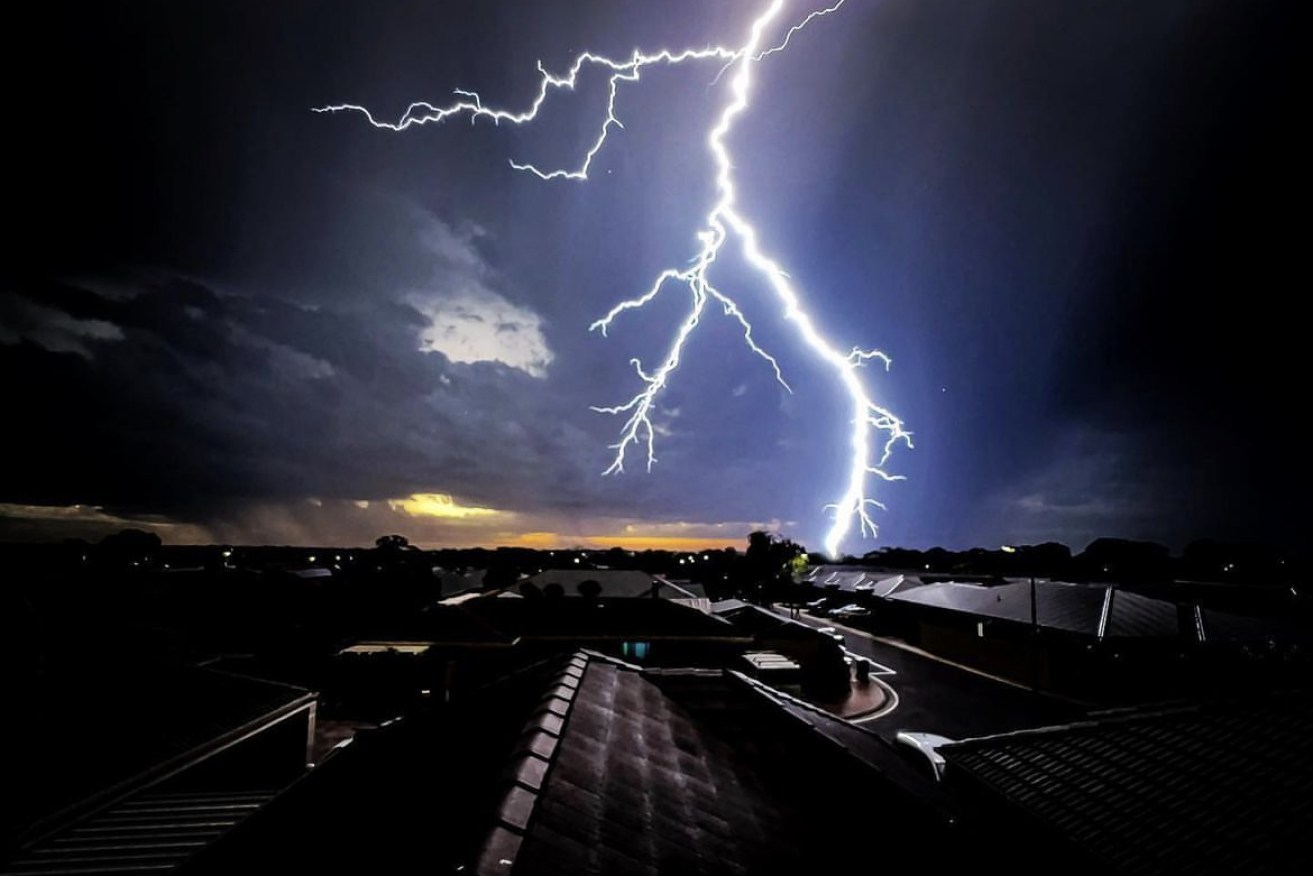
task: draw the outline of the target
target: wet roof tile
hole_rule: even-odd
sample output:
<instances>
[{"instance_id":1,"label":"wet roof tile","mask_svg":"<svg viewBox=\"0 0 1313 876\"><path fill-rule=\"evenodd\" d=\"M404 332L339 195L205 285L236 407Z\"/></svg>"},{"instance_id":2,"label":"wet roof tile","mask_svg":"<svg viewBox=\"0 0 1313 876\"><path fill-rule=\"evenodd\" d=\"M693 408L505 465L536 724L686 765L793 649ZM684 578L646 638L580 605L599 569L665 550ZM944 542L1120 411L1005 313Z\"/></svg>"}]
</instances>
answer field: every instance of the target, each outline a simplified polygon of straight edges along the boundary
<instances>
[{"instance_id":1,"label":"wet roof tile","mask_svg":"<svg viewBox=\"0 0 1313 876\"><path fill-rule=\"evenodd\" d=\"M1255 703L1188 708L971 741L939 749L949 764L949 774L972 780L1014 808L1054 830L1082 854L1128 873L1181 872L1201 873L1284 872L1296 857L1312 864L1306 837L1308 824L1313 823L1313 705L1307 696L1274 698Z\"/></svg>"}]
</instances>

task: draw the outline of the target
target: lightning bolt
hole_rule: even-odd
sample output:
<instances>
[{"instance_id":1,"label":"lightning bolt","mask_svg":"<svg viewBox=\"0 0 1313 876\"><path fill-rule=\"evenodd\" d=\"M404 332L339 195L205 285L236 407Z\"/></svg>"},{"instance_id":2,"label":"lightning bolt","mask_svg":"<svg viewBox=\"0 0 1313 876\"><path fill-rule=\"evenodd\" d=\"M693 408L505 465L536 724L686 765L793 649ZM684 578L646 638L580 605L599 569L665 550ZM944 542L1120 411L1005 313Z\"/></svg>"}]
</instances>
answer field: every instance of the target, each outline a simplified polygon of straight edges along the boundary
<instances>
[{"instance_id":1,"label":"lightning bolt","mask_svg":"<svg viewBox=\"0 0 1313 876\"><path fill-rule=\"evenodd\" d=\"M785 0L772 0L751 24L746 40L739 47L711 46L699 49L640 51L618 60L590 52L580 53L564 74L553 74L538 63L539 87L528 108L518 111L486 106L477 93L457 89L454 101L441 107L427 102L412 103L396 121L379 120L363 105L339 104L315 108L316 113L360 113L372 126L396 132L457 117L520 125L535 122L552 91L573 90L585 69L599 67L608 72L608 99L603 122L577 168L543 169L533 164L510 161L511 168L547 179L587 180L593 162L613 130L624 127L615 110L621 84L638 82L645 69L705 61L721 62L713 84L729 73L727 99L706 140L715 168L715 199L696 238L700 248L685 268L664 270L642 294L620 302L589 327L605 336L612 323L627 311L641 309L671 286L685 286L692 300L659 366L648 371L638 359L631 359L642 387L629 401L592 410L625 418L606 474L621 473L630 450L642 451L649 471L656 461L653 416L657 401L681 361L687 343L712 302L741 327L746 346L770 367L776 380L788 391L778 360L755 342L750 324L734 300L713 284L708 274L731 238L741 247L743 258L763 279L808 348L833 370L847 394L852 412L849 439L851 454L846 485L840 499L826 506L834 515L825 539L825 551L833 557L855 524L864 537L878 532L872 509L885 507L867 491L870 480L894 481L904 479L885 468L897 444L913 445L902 420L872 397L862 381L862 369L873 360L888 368L891 359L881 351L857 348L844 352L822 334L804 308L800 296L780 264L761 248L756 229L738 210L730 153L725 141L738 118L749 109L754 67L769 56L786 49L794 36L813 21L838 11L846 0L809 12L772 45L766 35L785 7Z\"/></svg>"}]
</instances>

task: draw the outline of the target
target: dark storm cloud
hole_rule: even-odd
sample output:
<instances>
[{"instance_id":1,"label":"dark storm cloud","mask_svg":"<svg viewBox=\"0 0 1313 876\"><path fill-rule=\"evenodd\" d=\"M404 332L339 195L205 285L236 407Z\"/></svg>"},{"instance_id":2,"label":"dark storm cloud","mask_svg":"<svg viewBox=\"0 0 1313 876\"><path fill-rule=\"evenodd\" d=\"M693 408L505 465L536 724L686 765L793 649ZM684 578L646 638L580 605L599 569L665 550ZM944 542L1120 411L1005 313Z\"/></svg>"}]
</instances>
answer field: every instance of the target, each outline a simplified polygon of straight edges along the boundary
<instances>
[{"instance_id":1,"label":"dark storm cloud","mask_svg":"<svg viewBox=\"0 0 1313 876\"><path fill-rule=\"evenodd\" d=\"M114 300L73 286L44 287L38 299L11 296L11 306L32 314L20 337L0 346L2 393L22 416L8 431L7 441L19 464L8 468L6 499L27 504L97 504L112 508L147 509L200 520L235 501L322 498L375 499L439 490L492 507L526 509L571 501L571 485L582 471L577 450L589 447L559 423L536 379L496 363L453 364L439 353L419 351L418 338L429 321L405 304L381 304L354 310L302 307L268 296L221 295L198 283L175 279L142 286L136 294ZM57 335L63 325L93 325L104 328L76 336L77 351Z\"/></svg>"},{"instance_id":2,"label":"dark storm cloud","mask_svg":"<svg viewBox=\"0 0 1313 876\"><path fill-rule=\"evenodd\" d=\"M598 82L558 101L534 130L450 124L394 135L310 107L349 100L395 115L414 99L441 101L458 85L513 104L531 95L536 57L555 68L584 46L615 52L740 35L754 3L279 3L144 0L35 10L7 34L11 230L0 291L0 376L9 412L0 503L85 503L204 521L260 505L295 539L329 531L332 503L441 491L488 508L538 509L543 519L605 515L645 521L798 520L791 534L815 545L845 465L846 400L730 254L716 268L796 391L786 396L727 321L704 319L659 414L658 467L602 479L620 423L586 409L627 400L637 387L627 359L660 356L687 299L673 293L601 338L586 325L664 268L685 265L711 184L703 136L713 109L712 70L655 71L621 93L624 125L587 184L549 183L509 171L505 160L564 161L595 130ZM1298 257L1306 143L1292 134L1298 114L1295 5L1281 0L1072 3L854 0L761 66L760 95L731 138L742 203L836 345L880 346L895 357L893 371L869 379L915 433L918 447L892 462L909 480L884 487L883 539L917 546L1124 534L1167 539L1271 531L1305 539L1307 480L1297 426L1304 328L1291 305L1305 270Z\"/></svg>"}]
</instances>

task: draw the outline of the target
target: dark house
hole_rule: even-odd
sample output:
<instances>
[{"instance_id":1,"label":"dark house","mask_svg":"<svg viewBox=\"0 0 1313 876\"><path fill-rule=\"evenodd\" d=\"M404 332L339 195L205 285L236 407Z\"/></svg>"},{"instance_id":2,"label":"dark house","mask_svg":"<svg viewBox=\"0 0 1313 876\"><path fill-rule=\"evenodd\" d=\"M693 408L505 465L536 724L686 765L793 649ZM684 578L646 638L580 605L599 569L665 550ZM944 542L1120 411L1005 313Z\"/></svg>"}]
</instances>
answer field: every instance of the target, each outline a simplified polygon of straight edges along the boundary
<instances>
[{"instance_id":1,"label":"dark house","mask_svg":"<svg viewBox=\"0 0 1313 876\"><path fill-rule=\"evenodd\" d=\"M1313 698L1301 694L1158 710L962 742L937 749L946 762L943 786L970 808L983 833L1012 839L1019 858L1047 862L1064 872L1142 874L1305 873L1313 869Z\"/></svg>"},{"instance_id":2,"label":"dark house","mask_svg":"<svg viewBox=\"0 0 1313 876\"><path fill-rule=\"evenodd\" d=\"M1173 603L1105 585L1076 584L1049 580L1009 580L990 583L944 581L897 589L876 604L877 626L942 656L1024 683L1078 695L1102 696L1109 691L1164 688L1172 682L1178 658L1196 644L1190 616Z\"/></svg>"},{"instance_id":3,"label":"dark house","mask_svg":"<svg viewBox=\"0 0 1313 876\"><path fill-rule=\"evenodd\" d=\"M10 722L5 787L18 818L7 823L1 859L9 862L3 873L166 872L256 811L305 772L310 759L317 695L297 687L207 670L175 667L105 665L87 668L83 676L36 709L23 712L25 720Z\"/></svg>"},{"instance_id":4,"label":"dark house","mask_svg":"<svg viewBox=\"0 0 1313 876\"><path fill-rule=\"evenodd\" d=\"M909 769L896 751L858 728L780 698L738 674L717 670L642 670L592 651L530 666L428 715L417 714L357 740L192 864L188 876L287 869L324 874L388 873L589 874L669 873L673 874L830 873L917 862L942 868L960 863L949 816L932 781Z\"/></svg>"},{"instance_id":5,"label":"dark house","mask_svg":"<svg viewBox=\"0 0 1313 876\"><path fill-rule=\"evenodd\" d=\"M598 587L598 596L609 598L625 598L694 599L705 598L705 592L700 585L677 584L659 576L636 570L606 569L555 569L542 572L529 578L528 582L540 591L551 585L559 586L564 596L581 596L581 586L587 587L586 582L594 582Z\"/></svg>"},{"instance_id":6,"label":"dark house","mask_svg":"<svg viewBox=\"0 0 1313 876\"><path fill-rule=\"evenodd\" d=\"M421 689L440 699L459 695L529 662L587 647L639 665L729 665L752 644L752 636L722 619L671 600L631 598L517 598L484 596L453 605L433 605L415 622L390 637L367 638L341 650L328 692L334 699L365 706L368 713L399 714Z\"/></svg>"},{"instance_id":7,"label":"dark house","mask_svg":"<svg viewBox=\"0 0 1313 876\"><path fill-rule=\"evenodd\" d=\"M725 605L717 614L751 637L753 650L771 652L782 655L797 663L801 670L799 680L804 688L823 696L848 690L850 671L842 648L835 639L811 626L784 617L758 606L735 601Z\"/></svg>"}]
</instances>

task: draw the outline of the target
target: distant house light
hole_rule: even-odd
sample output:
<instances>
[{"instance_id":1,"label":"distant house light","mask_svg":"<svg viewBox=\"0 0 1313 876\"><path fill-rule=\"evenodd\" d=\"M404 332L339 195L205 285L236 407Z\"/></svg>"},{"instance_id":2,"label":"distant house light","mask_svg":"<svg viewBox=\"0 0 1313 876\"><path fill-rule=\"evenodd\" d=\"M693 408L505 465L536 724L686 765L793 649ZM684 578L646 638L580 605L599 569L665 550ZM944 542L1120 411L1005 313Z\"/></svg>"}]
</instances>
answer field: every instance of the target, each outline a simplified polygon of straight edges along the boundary
<instances>
[{"instance_id":1,"label":"distant house light","mask_svg":"<svg viewBox=\"0 0 1313 876\"><path fill-rule=\"evenodd\" d=\"M650 643L644 642L629 642L622 643L622 656L639 660L644 660L648 655Z\"/></svg>"}]
</instances>

